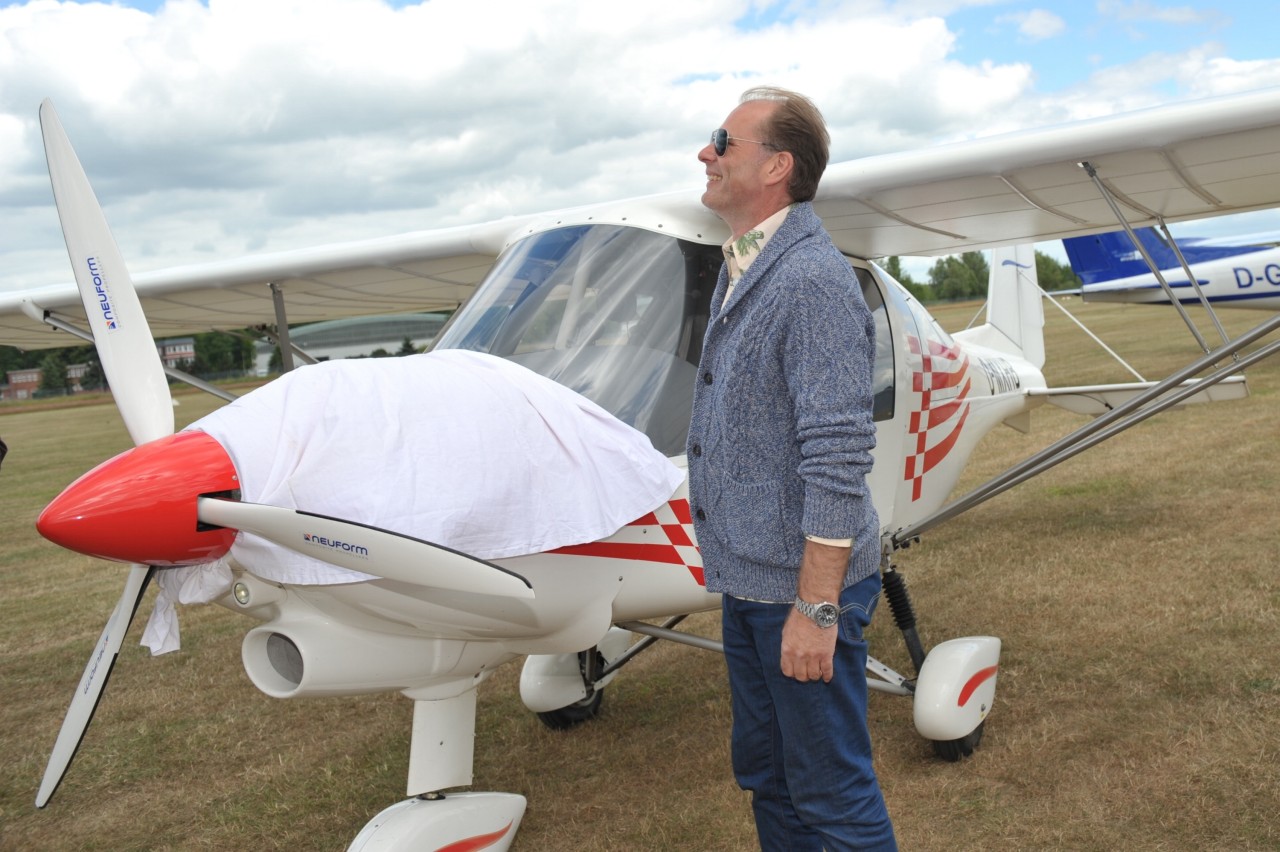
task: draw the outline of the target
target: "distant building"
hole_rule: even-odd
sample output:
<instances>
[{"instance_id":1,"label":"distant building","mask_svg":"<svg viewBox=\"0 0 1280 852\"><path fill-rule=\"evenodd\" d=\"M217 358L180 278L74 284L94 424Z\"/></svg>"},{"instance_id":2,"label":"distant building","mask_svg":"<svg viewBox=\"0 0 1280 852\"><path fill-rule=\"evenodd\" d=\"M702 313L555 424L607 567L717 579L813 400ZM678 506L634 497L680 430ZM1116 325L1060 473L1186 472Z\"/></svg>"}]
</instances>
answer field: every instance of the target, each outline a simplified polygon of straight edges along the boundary
<instances>
[{"instance_id":1,"label":"distant building","mask_svg":"<svg viewBox=\"0 0 1280 852\"><path fill-rule=\"evenodd\" d=\"M168 367L176 367L193 362L195 358L195 342L194 337L184 337L182 338L174 338L157 341L157 348L163 364Z\"/></svg>"},{"instance_id":2,"label":"distant building","mask_svg":"<svg viewBox=\"0 0 1280 852\"><path fill-rule=\"evenodd\" d=\"M66 374L69 390L75 394L84 390L82 380L89 372L91 366L87 363L71 364L66 366Z\"/></svg>"},{"instance_id":3,"label":"distant building","mask_svg":"<svg viewBox=\"0 0 1280 852\"><path fill-rule=\"evenodd\" d=\"M436 313L418 313L361 317L314 323L289 329L290 339L293 344L318 360L338 359L368 356L380 349L394 355L399 351L407 338L417 350L423 350L432 343L448 318L448 314ZM275 348L273 344L263 341L255 344L255 372L260 376L267 375L271 358Z\"/></svg>"},{"instance_id":4,"label":"distant building","mask_svg":"<svg viewBox=\"0 0 1280 852\"><path fill-rule=\"evenodd\" d=\"M0 400L21 400L33 398L35 392L39 389L43 375L39 368L29 368L10 371L7 374L7 384L0 386Z\"/></svg>"},{"instance_id":5,"label":"distant building","mask_svg":"<svg viewBox=\"0 0 1280 852\"><path fill-rule=\"evenodd\" d=\"M8 371L6 383L0 385L0 401L13 401L35 398L43 380L43 371L40 366ZM172 366L184 361L189 363L195 356L193 336L157 342L157 350L166 366ZM90 363L78 363L66 365L66 393L79 393L85 390L82 380L90 373Z\"/></svg>"},{"instance_id":6,"label":"distant building","mask_svg":"<svg viewBox=\"0 0 1280 852\"><path fill-rule=\"evenodd\" d=\"M0 401L24 400L34 398L43 381L43 370L37 367L8 371L6 384L0 384ZM67 392L76 393L83 391L82 380L89 372L89 364L74 364L66 366Z\"/></svg>"}]
</instances>

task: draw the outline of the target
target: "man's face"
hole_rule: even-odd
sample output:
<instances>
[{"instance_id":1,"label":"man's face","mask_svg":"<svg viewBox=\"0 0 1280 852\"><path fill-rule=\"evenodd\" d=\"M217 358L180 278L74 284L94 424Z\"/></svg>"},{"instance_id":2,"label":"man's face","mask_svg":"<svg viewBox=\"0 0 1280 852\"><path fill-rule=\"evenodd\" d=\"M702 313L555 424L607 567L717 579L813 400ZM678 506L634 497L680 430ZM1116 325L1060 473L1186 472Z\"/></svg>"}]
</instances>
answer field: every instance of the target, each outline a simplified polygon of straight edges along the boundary
<instances>
[{"instance_id":1,"label":"man's face","mask_svg":"<svg viewBox=\"0 0 1280 852\"><path fill-rule=\"evenodd\" d=\"M767 101L750 101L740 105L731 112L722 125L730 137L724 155L717 155L714 147L710 142L699 152L698 158L706 167L707 182L701 203L730 222L736 214L749 213L764 187L764 169L774 150L757 142L770 141L763 137L765 120L777 105Z\"/></svg>"}]
</instances>

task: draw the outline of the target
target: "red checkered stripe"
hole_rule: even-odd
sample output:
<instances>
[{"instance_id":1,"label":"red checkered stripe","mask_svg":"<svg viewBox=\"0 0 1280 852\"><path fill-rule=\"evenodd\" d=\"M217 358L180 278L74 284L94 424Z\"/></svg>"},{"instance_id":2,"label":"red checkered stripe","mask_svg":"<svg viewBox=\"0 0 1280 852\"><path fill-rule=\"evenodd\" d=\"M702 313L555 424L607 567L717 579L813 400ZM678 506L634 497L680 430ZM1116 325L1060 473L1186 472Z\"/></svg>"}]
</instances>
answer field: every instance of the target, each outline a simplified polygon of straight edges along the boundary
<instances>
[{"instance_id":1,"label":"red checkered stripe","mask_svg":"<svg viewBox=\"0 0 1280 852\"><path fill-rule=\"evenodd\" d=\"M690 507L688 499L674 499L628 524L607 539L559 548L549 552L559 554L660 563L685 566L699 585L706 586L700 552L694 541Z\"/></svg>"},{"instance_id":2,"label":"red checkered stripe","mask_svg":"<svg viewBox=\"0 0 1280 852\"><path fill-rule=\"evenodd\" d=\"M920 357L921 369L913 372L913 391L921 396L918 410L911 413L908 433L915 436L915 448L905 458L904 480L912 482L912 501L920 500L924 476L944 460L954 447L964 427L970 408L967 398L971 389L968 358L958 346L931 339L926 348L918 337L910 336L908 342L911 352ZM946 435L929 446L930 432L946 427ZM943 398L935 402L935 394Z\"/></svg>"}]
</instances>

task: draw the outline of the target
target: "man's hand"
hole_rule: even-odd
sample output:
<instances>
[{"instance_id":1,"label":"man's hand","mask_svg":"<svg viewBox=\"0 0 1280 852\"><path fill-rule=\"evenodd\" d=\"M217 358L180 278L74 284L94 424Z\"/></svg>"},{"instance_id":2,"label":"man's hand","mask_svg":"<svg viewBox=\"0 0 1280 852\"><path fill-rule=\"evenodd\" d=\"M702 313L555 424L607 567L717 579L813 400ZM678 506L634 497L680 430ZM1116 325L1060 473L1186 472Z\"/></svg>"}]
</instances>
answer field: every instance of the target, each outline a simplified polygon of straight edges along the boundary
<instances>
[{"instance_id":1,"label":"man's hand","mask_svg":"<svg viewBox=\"0 0 1280 852\"><path fill-rule=\"evenodd\" d=\"M822 628L793 608L784 626L782 635L781 656L781 670L784 675L802 682L821 680L829 683L833 676L833 660L839 626Z\"/></svg>"},{"instance_id":2,"label":"man's hand","mask_svg":"<svg viewBox=\"0 0 1280 852\"><path fill-rule=\"evenodd\" d=\"M784 625L781 650L781 670L784 675L802 682L821 680L828 683L833 675L833 658L838 636L839 625L824 629L793 608ZM803 600L815 603L824 601L838 603L843 580L850 556L850 546L836 546L809 540L806 542L798 579L797 593Z\"/></svg>"}]
</instances>

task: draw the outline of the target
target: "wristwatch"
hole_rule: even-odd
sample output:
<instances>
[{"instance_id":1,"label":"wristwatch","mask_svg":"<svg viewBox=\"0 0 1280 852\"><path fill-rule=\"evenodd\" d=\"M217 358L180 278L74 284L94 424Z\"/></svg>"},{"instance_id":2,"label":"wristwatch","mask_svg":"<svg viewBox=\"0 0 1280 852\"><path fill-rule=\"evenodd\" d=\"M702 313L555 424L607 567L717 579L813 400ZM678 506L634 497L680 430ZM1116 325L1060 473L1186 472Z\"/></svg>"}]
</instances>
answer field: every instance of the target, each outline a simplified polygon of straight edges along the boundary
<instances>
[{"instance_id":1,"label":"wristwatch","mask_svg":"<svg viewBox=\"0 0 1280 852\"><path fill-rule=\"evenodd\" d=\"M814 604L797 597L794 604L795 608L822 628L831 628L837 623L839 615L839 606L825 601Z\"/></svg>"}]
</instances>

